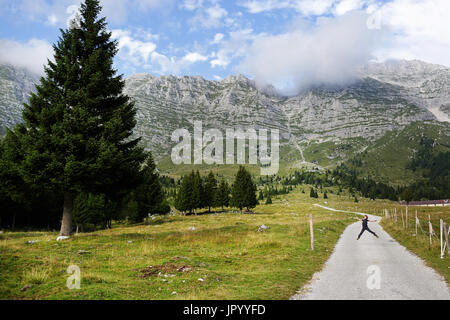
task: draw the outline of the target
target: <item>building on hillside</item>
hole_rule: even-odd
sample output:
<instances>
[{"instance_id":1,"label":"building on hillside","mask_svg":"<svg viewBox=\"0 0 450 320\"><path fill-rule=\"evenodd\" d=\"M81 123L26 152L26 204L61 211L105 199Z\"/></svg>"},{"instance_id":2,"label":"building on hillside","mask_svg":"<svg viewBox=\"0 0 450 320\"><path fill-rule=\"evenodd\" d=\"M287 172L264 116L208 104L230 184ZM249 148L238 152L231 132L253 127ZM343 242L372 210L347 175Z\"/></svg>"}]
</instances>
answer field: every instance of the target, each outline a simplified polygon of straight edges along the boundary
<instances>
[{"instance_id":1,"label":"building on hillside","mask_svg":"<svg viewBox=\"0 0 450 320\"><path fill-rule=\"evenodd\" d=\"M436 200L418 201L413 201L409 202L408 206L450 206L450 199L446 199L442 200ZM406 201L401 201L400 204L405 205L407 204Z\"/></svg>"}]
</instances>

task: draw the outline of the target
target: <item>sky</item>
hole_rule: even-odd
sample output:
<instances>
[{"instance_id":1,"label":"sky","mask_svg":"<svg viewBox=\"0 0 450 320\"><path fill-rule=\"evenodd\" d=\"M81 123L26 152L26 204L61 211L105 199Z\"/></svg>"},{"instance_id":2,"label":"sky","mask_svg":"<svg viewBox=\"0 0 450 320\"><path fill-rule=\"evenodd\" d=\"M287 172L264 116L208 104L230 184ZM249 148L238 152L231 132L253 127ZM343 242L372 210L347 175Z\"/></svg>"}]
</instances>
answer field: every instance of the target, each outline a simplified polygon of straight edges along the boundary
<instances>
[{"instance_id":1,"label":"sky","mask_svg":"<svg viewBox=\"0 0 450 320\"><path fill-rule=\"evenodd\" d=\"M388 59L418 59L428 62L450 66L450 0L442 0L210 0L100 0L103 7L102 15L107 17L108 28L119 45L119 52L115 60L115 67L126 77L136 73L150 73L154 75L199 75L210 80L220 80L235 74L243 74L262 85L271 84L280 90L286 92L313 85L343 83L354 77L358 68L369 61L384 61ZM0 0L0 61L27 68L33 72L42 73L47 59L52 57L52 44L57 41L61 28L66 28L79 7L80 0Z\"/></svg>"}]
</instances>

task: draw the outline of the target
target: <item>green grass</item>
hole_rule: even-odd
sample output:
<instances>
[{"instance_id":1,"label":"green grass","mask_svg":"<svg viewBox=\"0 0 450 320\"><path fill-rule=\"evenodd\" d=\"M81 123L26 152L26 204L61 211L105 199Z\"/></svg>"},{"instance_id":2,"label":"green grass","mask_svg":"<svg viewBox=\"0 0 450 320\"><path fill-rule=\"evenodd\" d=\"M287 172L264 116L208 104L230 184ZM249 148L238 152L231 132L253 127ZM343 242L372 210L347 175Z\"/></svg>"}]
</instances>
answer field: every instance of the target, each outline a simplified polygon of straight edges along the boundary
<instances>
[{"instance_id":1,"label":"green grass","mask_svg":"<svg viewBox=\"0 0 450 320\"><path fill-rule=\"evenodd\" d=\"M403 206L403 221L401 216L401 212L397 209L397 219L392 218L383 220L382 223L383 228L400 243L425 261L427 265L434 269L443 276L448 284L450 284L450 259L446 253L443 259L440 259L440 253L439 224L439 220L442 219L448 224L450 224L450 207L410 207L408 217L408 228L406 228L406 218L405 209ZM432 237L432 243L430 244L428 228L428 220L429 216L435 232L437 236ZM415 213L416 209L420 224L416 235L415 226Z\"/></svg>"},{"instance_id":2,"label":"green grass","mask_svg":"<svg viewBox=\"0 0 450 320\"><path fill-rule=\"evenodd\" d=\"M421 176L421 172L415 172L406 169L410 163L414 154L419 148L422 134L436 141L436 148L435 152L450 150L450 125L446 123L437 123L419 122L410 124L402 130L389 132L383 137L372 144L360 157L362 161L362 166L355 168L361 171L361 176L372 176L375 180L394 185L406 185L415 182Z\"/></svg>"},{"instance_id":3,"label":"green grass","mask_svg":"<svg viewBox=\"0 0 450 320\"><path fill-rule=\"evenodd\" d=\"M252 215L229 212L215 215L161 217L151 221L151 225L117 226L113 229L75 236L68 241L56 242L56 233L43 232L23 233L5 233L0 235L0 299L236 299L287 299L310 280L315 272L319 271L331 253L337 240L347 225L354 221L354 215L329 212L313 206L314 201L298 190L286 196L274 198L274 204L257 207ZM65 272L70 265L78 265L81 270L81 290L68 290L65 284L69 275ZM315 252L310 251L308 216L311 212L315 217ZM156 274L146 277L139 271L150 266L162 273L160 277ZM271 228L267 232L256 232L263 223ZM175 271L181 267L191 268L188 272ZM32 245L27 243L31 240L40 240ZM32 286L24 291L20 290L28 285ZM193 232L190 227L197 228Z\"/></svg>"}]
</instances>

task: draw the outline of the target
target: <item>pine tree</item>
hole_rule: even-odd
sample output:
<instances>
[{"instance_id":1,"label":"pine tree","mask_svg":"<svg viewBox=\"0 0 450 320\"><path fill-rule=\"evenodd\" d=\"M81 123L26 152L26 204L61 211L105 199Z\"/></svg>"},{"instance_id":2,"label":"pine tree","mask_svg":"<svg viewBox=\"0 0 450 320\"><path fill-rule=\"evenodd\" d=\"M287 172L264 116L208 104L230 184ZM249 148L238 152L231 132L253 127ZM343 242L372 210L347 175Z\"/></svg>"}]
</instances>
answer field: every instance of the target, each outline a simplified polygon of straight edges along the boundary
<instances>
[{"instance_id":1,"label":"pine tree","mask_svg":"<svg viewBox=\"0 0 450 320\"><path fill-rule=\"evenodd\" d=\"M107 227L112 213L117 209L115 204L107 199L104 194L96 195L89 193L80 193L76 198L74 203L73 218L74 222L78 225L92 224L96 226L99 225L103 225L103 227Z\"/></svg>"},{"instance_id":2,"label":"pine tree","mask_svg":"<svg viewBox=\"0 0 450 320\"><path fill-rule=\"evenodd\" d=\"M219 185L216 195L215 202L215 206L221 207L223 211L224 208L229 206L230 198L230 189L228 183L224 180L222 180Z\"/></svg>"},{"instance_id":3,"label":"pine tree","mask_svg":"<svg viewBox=\"0 0 450 320\"><path fill-rule=\"evenodd\" d=\"M259 201L262 201L264 199L264 195L262 191L263 190L260 190L258 198Z\"/></svg>"},{"instance_id":4,"label":"pine tree","mask_svg":"<svg viewBox=\"0 0 450 320\"><path fill-rule=\"evenodd\" d=\"M323 198L324 196L324 199L328 199L327 193L325 190L324 194Z\"/></svg>"},{"instance_id":5,"label":"pine tree","mask_svg":"<svg viewBox=\"0 0 450 320\"><path fill-rule=\"evenodd\" d=\"M194 171L189 175L187 175L182 178L180 187L175 200L175 208L180 211L192 213L192 211L194 208L193 188L194 180Z\"/></svg>"},{"instance_id":6,"label":"pine tree","mask_svg":"<svg viewBox=\"0 0 450 320\"><path fill-rule=\"evenodd\" d=\"M310 191L310 197L313 198L318 198L318 195L315 189L313 188L311 188Z\"/></svg>"},{"instance_id":7,"label":"pine tree","mask_svg":"<svg viewBox=\"0 0 450 320\"><path fill-rule=\"evenodd\" d=\"M21 174L19 165L22 160L22 153L20 141L15 132L8 130L5 139L1 142L0 147L0 204L1 208L0 213L0 221L5 225L9 225L13 229L15 228L18 215L22 214L25 208L27 208L31 205L30 194L33 194L39 190L36 190L32 193L29 187L25 182Z\"/></svg>"},{"instance_id":8,"label":"pine tree","mask_svg":"<svg viewBox=\"0 0 450 320\"><path fill-rule=\"evenodd\" d=\"M164 197L159 175L156 170L156 166L151 154L149 154L144 167L140 172L141 182L134 192L134 197L138 205L138 216L134 217L136 222L139 222L150 214L164 214L169 212L163 207Z\"/></svg>"},{"instance_id":9,"label":"pine tree","mask_svg":"<svg viewBox=\"0 0 450 320\"><path fill-rule=\"evenodd\" d=\"M242 165L236 174L235 181L232 188L232 197L230 203L233 207L239 208L241 212L244 207L248 210L255 207L258 203L256 197L256 186L253 182L250 174Z\"/></svg>"},{"instance_id":10,"label":"pine tree","mask_svg":"<svg viewBox=\"0 0 450 320\"><path fill-rule=\"evenodd\" d=\"M214 206L214 201L216 197L217 189L217 182L215 177L213 173L211 172L210 171L206 180L204 187L204 206L208 208L208 212L211 212L211 207Z\"/></svg>"},{"instance_id":11,"label":"pine tree","mask_svg":"<svg viewBox=\"0 0 450 320\"><path fill-rule=\"evenodd\" d=\"M272 200L270 195L266 200L265 204L268 205L272 204Z\"/></svg>"},{"instance_id":12,"label":"pine tree","mask_svg":"<svg viewBox=\"0 0 450 320\"><path fill-rule=\"evenodd\" d=\"M56 191L61 189L64 199L63 214L60 235L66 236L72 233L72 214L75 196L82 191L102 193L111 198L136 185L140 166L146 158L144 151L138 147L139 139L130 139L134 127L136 111L128 96L122 94L125 83L121 76L113 68L113 58L117 52L117 41L111 41L111 33L107 31L105 18L97 19L101 9L98 0L85 0L80 9L81 16L79 28L61 30L61 35L54 49L54 62L49 61L45 71L46 75L36 87L37 92L32 95L23 112L24 124L23 129L24 157L23 166L26 181L30 184Z\"/></svg>"},{"instance_id":13,"label":"pine tree","mask_svg":"<svg viewBox=\"0 0 450 320\"><path fill-rule=\"evenodd\" d=\"M203 181L200 175L199 171L193 173L193 196L192 194L193 200L193 207L196 211L205 207L204 188Z\"/></svg>"}]
</instances>

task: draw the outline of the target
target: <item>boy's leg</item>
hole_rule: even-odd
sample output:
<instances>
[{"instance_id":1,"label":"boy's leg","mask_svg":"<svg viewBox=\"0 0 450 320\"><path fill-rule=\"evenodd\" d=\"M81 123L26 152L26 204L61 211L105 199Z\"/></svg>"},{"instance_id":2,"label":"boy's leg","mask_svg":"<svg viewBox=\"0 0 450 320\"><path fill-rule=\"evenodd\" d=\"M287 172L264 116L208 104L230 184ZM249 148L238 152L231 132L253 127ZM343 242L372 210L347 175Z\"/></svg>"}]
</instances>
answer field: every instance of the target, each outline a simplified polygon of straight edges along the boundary
<instances>
[{"instance_id":1,"label":"boy's leg","mask_svg":"<svg viewBox=\"0 0 450 320\"><path fill-rule=\"evenodd\" d=\"M367 227L367 231L371 233L376 237L378 238L378 235L374 232L368 228Z\"/></svg>"},{"instance_id":2,"label":"boy's leg","mask_svg":"<svg viewBox=\"0 0 450 320\"><path fill-rule=\"evenodd\" d=\"M363 228L358 237L357 239L358 241L366 229L364 228Z\"/></svg>"}]
</instances>

